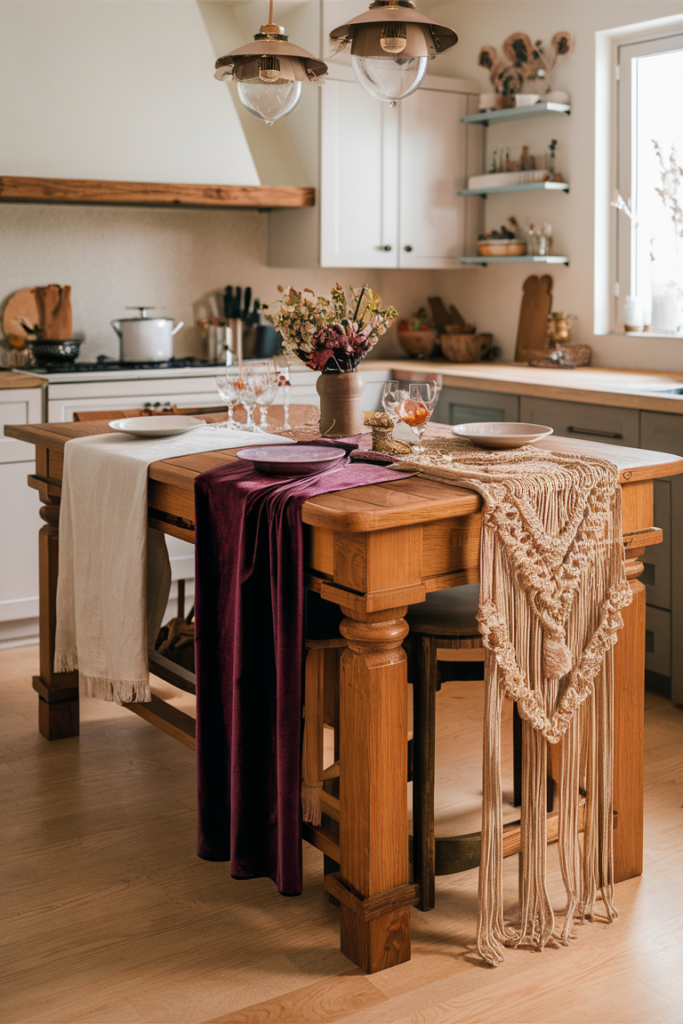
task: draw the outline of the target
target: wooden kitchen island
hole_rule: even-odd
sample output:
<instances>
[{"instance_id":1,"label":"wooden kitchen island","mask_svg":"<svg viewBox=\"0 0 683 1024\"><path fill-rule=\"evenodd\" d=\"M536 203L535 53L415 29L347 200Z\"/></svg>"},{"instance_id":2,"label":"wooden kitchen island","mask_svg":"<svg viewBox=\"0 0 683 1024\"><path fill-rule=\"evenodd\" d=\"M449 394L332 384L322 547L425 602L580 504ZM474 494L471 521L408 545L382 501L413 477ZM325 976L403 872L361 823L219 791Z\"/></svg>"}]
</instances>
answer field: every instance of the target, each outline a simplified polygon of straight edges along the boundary
<instances>
[{"instance_id":1,"label":"wooden kitchen island","mask_svg":"<svg viewBox=\"0 0 683 1024\"><path fill-rule=\"evenodd\" d=\"M342 608L346 618L342 628L350 648L342 664L340 833L338 845L315 843L340 864L340 877L332 876L327 886L341 902L341 950L366 971L375 972L410 959L410 906L417 902L416 886L410 885L407 801L407 693L406 658L402 645L408 629L404 618L408 605L423 601L428 592L478 581L481 498L471 491L415 477L318 496L304 504L301 515L307 527L306 586ZM654 452L563 438L552 438L537 445L552 451L608 458L618 466L623 490L623 528L628 574L635 600L624 612L624 629L616 648L614 836L616 882L643 872L643 737L645 598L639 559L647 546L661 542L661 532L652 524L652 480L683 473L683 458ZM40 493L44 525L40 531L40 675L32 681L39 696L39 731L50 740L79 734L78 675L53 672L59 512L64 446L68 439L110 430L102 420L81 423L5 427L6 435L36 445L36 471L27 482ZM194 541L194 478L198 473L235 460L235 451L203 453L155 463L149 467L149 524L163 532L185 540ZM190 745L192 739L158 698L154 704L128 706Z\"/></svg>"}]
</instances>

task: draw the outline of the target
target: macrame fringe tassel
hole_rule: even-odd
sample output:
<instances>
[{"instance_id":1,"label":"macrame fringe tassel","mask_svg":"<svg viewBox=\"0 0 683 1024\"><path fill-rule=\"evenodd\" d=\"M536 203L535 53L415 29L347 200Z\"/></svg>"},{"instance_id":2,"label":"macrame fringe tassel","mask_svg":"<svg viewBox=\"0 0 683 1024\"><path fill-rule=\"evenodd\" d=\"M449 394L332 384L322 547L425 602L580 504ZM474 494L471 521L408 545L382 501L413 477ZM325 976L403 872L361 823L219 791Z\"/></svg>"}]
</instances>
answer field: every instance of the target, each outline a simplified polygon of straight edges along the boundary
<instances>
[{"instance_id":1,"label":"macrame fringe tassel","mask_svg":"<svg viewBox=\"0 0 683 1024\"><path fill-rule=\"evenodd\" d=\"M308 782L302 779L301 788L301 796L302 818L304 822L309 823L315 826L320 826L322 822L321 798L322 786L322 782Z\"/></svg>"}]
</instances>

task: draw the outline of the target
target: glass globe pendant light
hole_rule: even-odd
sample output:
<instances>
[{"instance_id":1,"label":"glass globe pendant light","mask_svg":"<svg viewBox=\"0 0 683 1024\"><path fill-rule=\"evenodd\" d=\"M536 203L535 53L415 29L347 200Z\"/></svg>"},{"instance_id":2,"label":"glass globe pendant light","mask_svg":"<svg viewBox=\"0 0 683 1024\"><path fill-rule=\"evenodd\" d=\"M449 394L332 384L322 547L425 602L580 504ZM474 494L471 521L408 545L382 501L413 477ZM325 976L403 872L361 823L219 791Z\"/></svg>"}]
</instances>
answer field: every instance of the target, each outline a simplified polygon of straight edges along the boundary
<instances>
[{"instance_id":1,"label":"glass globe pendant light","mask_svg":"<svg viewBox=\"0 0 683 1024\"><path fill-rule=\"evenodd\" d=\"M458 37L454 31L416 12L412 0L376 0L368 11L332 31L330 37L338 53L350 44L351 61L355 76L363 88L374 97L394 105L417 89L425 77L429 61L439 54L445 53L457 43Z\"/></svg>"},{"instance_id":2,"label":"glass globe pendant light","mask_svg":"<svg viewBox=\"0 0 683 1024\"><path fill-rule=\"evenodd\" d=\"M218 59L216 63L215 78L219 80L234 80L237 84L238 96L247 111L255 117L270 125L289 114L300 100L304 80L318 85L328 70L326 64L316 58L309 52L289 42L283 27L273 23L273 0L270 0L269 20L254 37L254 41L245 45Z\"/></svg>"}]
</instances>

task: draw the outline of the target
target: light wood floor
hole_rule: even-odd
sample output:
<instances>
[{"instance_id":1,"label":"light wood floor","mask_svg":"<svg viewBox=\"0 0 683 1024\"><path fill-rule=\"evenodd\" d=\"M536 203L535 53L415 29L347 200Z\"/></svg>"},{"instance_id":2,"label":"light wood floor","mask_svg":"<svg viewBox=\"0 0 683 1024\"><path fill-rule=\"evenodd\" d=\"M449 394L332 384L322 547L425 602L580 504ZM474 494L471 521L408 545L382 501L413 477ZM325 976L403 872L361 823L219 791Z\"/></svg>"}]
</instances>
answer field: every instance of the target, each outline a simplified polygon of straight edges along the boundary
<instances>
[{"instance_id":1,"label":"light wood floor","mask_svg":"<svg viewBox=\"0 0 683 1024\"><path fill-rule=\"evenodd\" d=\"M511 952L496 971L479 966L472 955L476 924L476 872L437 880L437 909L427 915L413 910L413 958L410 963L367 978L338 951L338 914L322 892L322 856L307 846L304 852L305 890L301 898L283 899L269 881L232 881L228 865L201 861L194 855L194 774L192 753L125 710L95 701L83 701L81 738L48 743L37 733L37 698L28 681L37 668L37 648L0 650L0 901L0 1021L4 1024L79 1022L170 1024L177 1022L440 1022L579 1022L591 1024L683 1021L683 713L659 698L647 696L646 874L616 888L620 919L612 925L585 924L569 948ZM445 826L465 823L478 801L479 683L446 685L439 707L440 807L446 807L450 777L467 793ZM511 908L514 901L516 857L506 861L506 882ZM551 852L551 880L558 909L562 903L555 851Z\"/></svg>"}]
</instances>

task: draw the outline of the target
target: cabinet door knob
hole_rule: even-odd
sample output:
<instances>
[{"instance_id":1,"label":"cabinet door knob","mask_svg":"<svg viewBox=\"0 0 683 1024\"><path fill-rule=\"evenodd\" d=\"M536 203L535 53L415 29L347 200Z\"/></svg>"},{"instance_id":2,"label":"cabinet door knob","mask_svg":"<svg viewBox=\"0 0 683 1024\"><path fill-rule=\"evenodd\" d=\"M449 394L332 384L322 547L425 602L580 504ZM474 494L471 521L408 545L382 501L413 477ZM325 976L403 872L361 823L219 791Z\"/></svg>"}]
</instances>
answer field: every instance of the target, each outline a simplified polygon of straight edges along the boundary
<instances>
[{"instance_id":1,"label":"cabinet door knob","mask_svg":"<svg viewBox=\"0 0 683 1024\"><path fill-rule=\"evenodd\" d=\"M392 246L387 244L387 245L380 246L378 247L381 251L385 251L388 252L392 250Z\"/></svg>"},{"instance_id":2,"label":"cabinet door knob","mask_svg":"<svg viewBox=\"0 0 683 1024\"><path fill-rule=\"evenodd\" d=\"M407 245L405 246L404 247L404 251L408 252L412 252L413 248L411 245Z\"/></svg>"}]
</instances>

